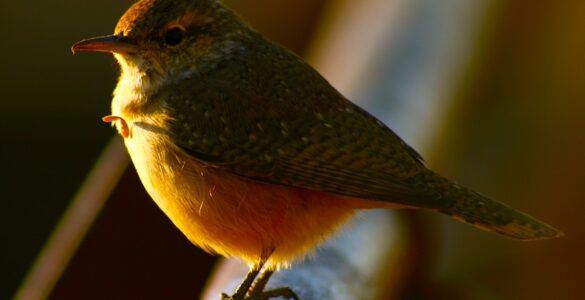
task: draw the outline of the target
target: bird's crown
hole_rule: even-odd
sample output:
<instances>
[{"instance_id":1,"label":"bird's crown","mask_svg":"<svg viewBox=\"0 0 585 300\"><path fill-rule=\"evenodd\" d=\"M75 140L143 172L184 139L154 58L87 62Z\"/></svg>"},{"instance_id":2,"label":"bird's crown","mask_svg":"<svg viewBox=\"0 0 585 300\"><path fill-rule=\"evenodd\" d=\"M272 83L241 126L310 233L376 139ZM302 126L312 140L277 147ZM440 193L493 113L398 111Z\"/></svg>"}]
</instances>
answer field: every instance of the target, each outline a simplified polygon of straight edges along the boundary
<instances>
[{"instance_id":1,"label":"bird's crown","mask_svg":"<svg viewBox=\"0 0 585 300\"><path fill-rule=\"evenodd\" d=\"M213 17L217 11L222 9L221 4L215 0L143 0L134 4L122 17L117 24L115 30L115 34L138 38L145 38L151 34L156 34L155 30L160 30L173 25L179 25L186 28L195 25L201 25L207 22L213 21Z\"/></svg>"}]
</instances>

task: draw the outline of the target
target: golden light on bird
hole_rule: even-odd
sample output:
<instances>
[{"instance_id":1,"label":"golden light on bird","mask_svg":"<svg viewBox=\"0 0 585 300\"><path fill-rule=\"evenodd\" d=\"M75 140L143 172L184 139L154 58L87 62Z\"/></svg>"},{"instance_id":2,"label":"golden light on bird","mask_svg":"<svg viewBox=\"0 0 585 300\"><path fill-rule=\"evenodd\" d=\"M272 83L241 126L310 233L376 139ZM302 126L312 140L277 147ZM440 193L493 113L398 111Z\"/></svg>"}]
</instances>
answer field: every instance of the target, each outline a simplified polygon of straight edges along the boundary
<instances>
[{"instance_id":1,"label":"golden light on bird","mask_svg":"<svg viewBox=\"0 0 585 300\"><path fill-rule=\"evenodd\" d=\"M254 299L264 295L264 287L273 271L288 266L314 248L357 211L372 208L424 208L441 212L482 229L520 240L544 239L560 236L560 231L529 216L450 181L426 168L420 155L381 122L342 96L318 73L294 54L271 42L245 24L237 15L217 1L143 0L132 6L120 20L113 35L81 41L73 46L72 51L114 52L121 68L121 74L112 103L112 115L103 119L114 124L122 135L133 162L148 193L171 220L193 243L207 250L229 257L239 257L249 264L251 271L242 285L230 299ZM282 296L295 297L290 289L281 289Z\"/></svg>"}]
</instances>

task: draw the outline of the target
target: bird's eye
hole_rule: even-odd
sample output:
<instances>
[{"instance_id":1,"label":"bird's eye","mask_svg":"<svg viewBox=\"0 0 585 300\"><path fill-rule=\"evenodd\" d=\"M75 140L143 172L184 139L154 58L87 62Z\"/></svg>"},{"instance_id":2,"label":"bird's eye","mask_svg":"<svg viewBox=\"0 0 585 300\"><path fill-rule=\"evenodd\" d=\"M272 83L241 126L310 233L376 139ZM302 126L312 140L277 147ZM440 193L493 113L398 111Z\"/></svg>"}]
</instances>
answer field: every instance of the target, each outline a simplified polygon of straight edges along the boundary
<instances>
[{"instance_id":1,"label":"bird's eye","mask_svg":"<svg viewBox=\"0 0 585 300\"><path fill-rule=\"evenodd\" d=\"M182 42L184 35L185 31L183 28L179 27L173 27L169 29L164 33L164 40L166 44L170 46L174 46L179 44Z\"/></svg>"}]
</instances>

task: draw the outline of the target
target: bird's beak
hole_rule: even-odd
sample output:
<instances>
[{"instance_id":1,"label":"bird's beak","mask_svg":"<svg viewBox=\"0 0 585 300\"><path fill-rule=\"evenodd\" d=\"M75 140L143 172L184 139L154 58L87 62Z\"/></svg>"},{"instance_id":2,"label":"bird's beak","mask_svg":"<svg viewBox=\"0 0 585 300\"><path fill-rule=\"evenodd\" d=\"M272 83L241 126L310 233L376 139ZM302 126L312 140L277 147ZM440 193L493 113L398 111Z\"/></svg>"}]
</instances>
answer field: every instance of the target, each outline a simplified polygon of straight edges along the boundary
<instances>
[{"instance_id":1,"label":"bird's beak","mask_svg":"<svg viewBox=\"0 0 585 300\"><path fill-rule=\"evenodd\" d=\"M128 40L128 38L121 35L108 35L110 36L105 36L87 39L81 41L74 44L71 49L74 54L81 51L100 52L104 52L126 54L137 53L137 46Z\"/></svg>"}]
</instances>

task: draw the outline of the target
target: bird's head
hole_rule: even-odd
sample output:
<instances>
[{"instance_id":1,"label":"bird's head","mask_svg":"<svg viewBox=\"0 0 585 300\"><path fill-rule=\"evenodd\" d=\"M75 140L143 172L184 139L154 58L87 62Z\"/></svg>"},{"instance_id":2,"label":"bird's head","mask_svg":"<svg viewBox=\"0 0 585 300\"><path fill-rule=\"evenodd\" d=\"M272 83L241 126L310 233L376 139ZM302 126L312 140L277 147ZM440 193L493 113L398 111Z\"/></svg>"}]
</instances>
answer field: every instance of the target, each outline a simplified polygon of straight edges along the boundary
<instances>
[{"instance_id":1,"label":"bird's head","mask_svg":"<svg viewBox=\"0 0 585 300\"><path fill-rule=\"evenodd\" d=\"M114 34L80 41L71 47L74 53L83 51L104 52L113 53L122 68L122 72L140 73L150 77L175 78L190 72L198 72L204 69L213 67L216 63L241 49L241 40L247 36L250 32L248 28L237 16L227 9L217 0L143 0L134 4L122 17L116 26Z\"/></svg>"}]
</instances>

